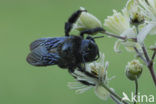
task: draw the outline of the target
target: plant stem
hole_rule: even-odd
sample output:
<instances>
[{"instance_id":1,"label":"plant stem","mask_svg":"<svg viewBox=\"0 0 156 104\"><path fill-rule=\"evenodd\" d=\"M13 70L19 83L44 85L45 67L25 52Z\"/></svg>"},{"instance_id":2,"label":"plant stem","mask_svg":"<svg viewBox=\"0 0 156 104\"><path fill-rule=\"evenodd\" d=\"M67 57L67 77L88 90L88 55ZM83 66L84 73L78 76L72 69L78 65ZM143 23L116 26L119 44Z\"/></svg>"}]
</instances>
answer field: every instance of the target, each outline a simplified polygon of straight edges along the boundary
<instances>
[{"instance_id":1,"label":"plant stem","mask_svg":"<svg viewBox=\"0 0 156 104\"><path fill-rule=\"evenodd\" d=\"M136 76L135 83L135 97L136 101L134 101L134 104L136 104L136 102L138 99L137 100L138 94L138 81Z\"/></svg>"},{"instance_id":2,"label":"plant stem","mask_svg":"<svg viewBox=\"0 0 156 104\"><path fill-rule=\"evenodd\" d=\"M102 33L112 37L117 38L122 40L126 40L128 38L120 36L115 34L104 31L105 32L100 32Z\"/></svg>"},{"instance_id":3,"label":"plant stem","mask_svg":"<svg viewBox=\"0 0 156 104\"><path fill-rule=\"evenodd\" d=\"M151 59L150 59L145 46L144 44L142 47L143 52L147 62L147 66L149 70L155 85L156 87L156 77L153 66L153 60L155 56L155 52L153 55Z\"/></svg>"},{"instance_id":4,"label":"plant stem","mask_svg":"<svg viewBox=\"0 0 156 104\"><path fill-rule=\"evenodd\" d=\"M141 59L146 63L147 63L146 59L142 56L142 52L141 54L138 49L136 48L138 47L133 47L136 52Z\"/></svg>"},{"instance_id":5,"label":"plant stem","mask_svg":"<svg viewBox=\"0 0 156 104\"><path fill-rule=\"evenodd\" d=\"M153 53L151 61L153 62L156 55L156 51L153 52L155 53Z\"/></svg>"},{"instance_id":6,"label":"plant stem","mask_svg":"<svg viewBox=\"0 0 156 104\"><path fill-rule=\"evenodd\" d=\"M110 95L113 101L117 104L122 104L122 102L121 102L113 96L111 95Z\"/></svg>"},{"instance_id":7,"label":"plant stem","mask_svg":"<svg viewBox=\"0 0 156 104\"><path fill-rule=\"evenodd\" d=\"M143 43L142 50L146 59L146 62L145 60L141 58L146 64L149 70L155 85L156 87L156 77L153 66L153 61L155 57L156 53L156 52L154 52L152 57L151 60L146 49L145 45ZM137 34L139 33L139 29L137 24L136 28Z\"/></svg>"},{"instance_id":8,"label":"plant stem","mask_svg":"<svg viewBox=\"0 0 156 104\"><path fill-rule=\"evenodd\" d=\"M140 25L135 25L137 34L139 33L139 27L138 26Z\"/></svg>"},{"instance_id":9,"label":"plant stem","mask_svg":"<svg viewBox=\"0 0 156 104\"><path fill-rule=\"evenodd\" d=\"M123 104L129 104L126 102L121 100L123 99L118 95L115 93L109 88L104 84L101 85L115 98L121 102L125 103Z\"/></svg>"},{"instance_id":10,"label":"plant stem","mask_svg":"<svg viewBox=\"0 0 156 104\"><path fill-rule=\"evenodd\" d=\"M150 64L152 65L148 66L150 72L155 85L156 87L156 76L154 71L153 64Z\"/></svg>"},{"instance_id":11,"label":"plant stem","mask_svg":"<svg viewBox=\"0 0 156 104\"><path fill-rule=\"evenodd\" d=\"M150 63L150 59L145 46L143 43L142 49L145 57L148 63L149 61Z\"/></svg>"}]
</instances>

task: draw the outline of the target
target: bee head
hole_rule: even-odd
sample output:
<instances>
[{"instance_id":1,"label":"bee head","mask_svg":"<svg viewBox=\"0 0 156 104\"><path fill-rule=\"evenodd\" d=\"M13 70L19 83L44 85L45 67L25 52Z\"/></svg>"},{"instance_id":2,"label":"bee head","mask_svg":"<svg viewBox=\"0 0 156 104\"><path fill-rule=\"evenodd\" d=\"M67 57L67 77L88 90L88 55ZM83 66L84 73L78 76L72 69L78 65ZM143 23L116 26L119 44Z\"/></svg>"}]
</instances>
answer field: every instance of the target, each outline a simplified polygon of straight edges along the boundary
<instances>
[{"instance_id":1,"label":"bee head","mask_svg":"<svg viewBox=\"0 0 156 104\"><path fill-rule=\"evenodd\" d=\"M94 38L88 36L87 38L82 41L81 48L82 56L85 62L89 62L97 60L99 57L99 50L97 44L95 43Z\"/></svg>"}]
</instances>

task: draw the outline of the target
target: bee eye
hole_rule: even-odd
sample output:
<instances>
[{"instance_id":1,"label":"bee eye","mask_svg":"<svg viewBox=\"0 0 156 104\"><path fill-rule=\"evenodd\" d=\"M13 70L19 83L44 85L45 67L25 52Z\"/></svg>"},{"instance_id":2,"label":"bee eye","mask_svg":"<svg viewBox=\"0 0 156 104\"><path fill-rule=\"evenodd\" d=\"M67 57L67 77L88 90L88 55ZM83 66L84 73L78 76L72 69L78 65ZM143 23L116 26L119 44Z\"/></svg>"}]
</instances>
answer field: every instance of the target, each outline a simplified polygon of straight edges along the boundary
<instances>
[{"instance_id":1,"label":"bee eye","mask_svg":"<svg viewBox=\"0 0 156 104\"><path fill-rule=\"evenodd\" d=\"M91 44L88 46L88 50L91 50L93 47Z\"/></svg>"}]
</instances>

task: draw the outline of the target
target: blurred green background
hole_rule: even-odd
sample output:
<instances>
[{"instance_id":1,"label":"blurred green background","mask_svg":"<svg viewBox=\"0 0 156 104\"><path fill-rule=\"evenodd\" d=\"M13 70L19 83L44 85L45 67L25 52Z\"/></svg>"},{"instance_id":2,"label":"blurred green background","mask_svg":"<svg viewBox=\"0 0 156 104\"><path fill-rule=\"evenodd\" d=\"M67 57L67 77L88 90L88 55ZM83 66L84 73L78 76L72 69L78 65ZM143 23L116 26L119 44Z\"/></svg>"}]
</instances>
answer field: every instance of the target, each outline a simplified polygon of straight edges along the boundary
<instances>
[{"instance_id":1,"label":"blurred green background","mask_svg":"<svg viewBox=\"0 0 156 104\"><path fill-rule=\"evenodd\" d=\"M30 65L26 62L26 57L29 52L29 44L34 40L43 37L49 37L64 36L64 24L68 17L76 10L81 6L86 8L89 12L95 15L103 22L108 15L112 15L112 9L120 10L125 4L127 0L0 0L0 60L0 104L114 104L110 98L108 101L103 101L97 98L94 93L93 89L88 91L83 94L79 95L75 94L75 92L67 87L67 82L71 82L75 80L68 74L67 70L62 70L56 66L44 67L34 67ZM105 53L106 58L110 63L108 71L108 76L116 76L116 78L110 81L110 87L114 88L117 93L122 96L123 91L130 95L130 92L134 91L134 83L128 80L125 76L124 69L127 62L133 59L134 55L133 53L127 53L123 48L122 54L116 54L113 50L114 43L116 39L109 38L105 37L105 38L97 40L100 50ZM140 94L145 94L149 95L152 94L156 96L156 88L155 88L147 68L144 68L143 74L139 80L139 84ZM156 36L148 37L148 40L145 42L149 45L156 40Z\"/></svg>"}]
</instances>

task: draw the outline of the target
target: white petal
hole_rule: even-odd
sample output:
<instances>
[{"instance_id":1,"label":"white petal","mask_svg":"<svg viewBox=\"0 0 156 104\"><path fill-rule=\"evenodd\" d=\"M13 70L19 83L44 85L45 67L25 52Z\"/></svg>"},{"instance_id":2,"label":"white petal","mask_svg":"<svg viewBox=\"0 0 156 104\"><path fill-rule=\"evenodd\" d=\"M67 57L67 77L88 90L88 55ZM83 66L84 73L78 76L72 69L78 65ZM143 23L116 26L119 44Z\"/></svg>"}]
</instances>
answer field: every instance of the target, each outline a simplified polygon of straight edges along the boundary
<instances>
[{"instance_id":1,"label":"white petal","mask_svg":"<svg viewBox=\"0 0 156 104\"><path fill-rule=\"evenodd\" d=\"M156 26L154 27L153 28L149 34L152 35L156 35Z\"/></svg>"},{"instance_id":2,"label":"white petal","mask_svg":"<svg viewBox=\"0 0 156 104\"><path fill-rule=\"evenodd\" d=\"M80 89L85 87L87 86L83 85L79 82L68 82L67 86L71 89L75 89L73 90Z\"/></svg>"},{"instance_id":3,"label":"white petal","mask_svg":"<svg viewBox=\"0 0 156 104\"><path fill-rule=\"evenodd\" d=\"M109 65L109 62L107 60L105 63L105 67L104 67L102 71L101 69L101 76L100 76L102 80L103 83L107 83L108 82L107 77L107 69Z\"/></svg>"},{"instance_id":4,"label":"white petal","mask_svg":"<svg viewBox=\"0 0 156 104\"><path fill-rule=\"evenodd\" d=\"M127 42L122 42L122 44L126 47L132 47L136 46L136 43L131 41L125 41Z\"/></svg>"},{"instance_id":5,"label":"white petal","mask_svg":"<svg viewBox=\"0 0 156 104\"><path fill-rule=\"evenodd\" d=\"M109 65L109 62L107 60L105 63L105 68L104 68L105 70L106 72Z\"/></svg>"},{"instance_id":6,"label":"white petal","mask_svg":"<svg viewBox=\"0 0 156 104\"><path fill-rule=\"evenodd\" d=\"M80 7L80 10L87 10L83 7Z\"/></svg>"},{"instance_id":7,"label":"white petal","mask_svg":"<svg viewBox=\"0 0 156 104\"><path fill-rule=\"evenodd\" d=\"M68 87L71 89L75 90L76 95L77 94L81 94L93 87L94 86L89 86L83 85L79 82L68 82Z\"/></svg>"},{"instance_id":8,"label":"white petal","mask_svg":"<svg viewBox=\"0 0 156 104\"><path fill-rule=\"evenodd\" d=\"M103 100L107 100L110 96L110 94L104 87L100 86L96 86L95 90L95 94L101 99Z\"/></svg>"},{"instance_id":9,"label":"white petal","mask_svg":"<svg viewBox=\"0 0 156 104\"><path fill-rule=\"evenodd\" d=\"M105 56L104 54L100 52L100 54L99 63L104 66L104 62Z\"/></svg>"},{"instance_id":10,"label":"white petal","mask_svg":"<svg viewBox=\"0 0 156 104\"><path fill-rule=\"evenodd\" d=\"M75 91L77 95L78 94L81 94L92 88L92 86L87 86L87 87L80 89L79 89Z\"/></svg>"},{"instance_id":11,"label":"white petal","mask_svg":"<svg viewBox=\"0 0 156 104\"><path fill-rule=\"evenodd\" d=\"M105 18L104 26L108 28L110 28L108 29L114 33L119 35L130 27L129 20L127 18L129 17L125 14L127 14L127 10L125 8L121 11L123 12L118 12L115 10L113 10L113 15L112 16L108 16L106 20Z\"/></svg>"},{"instance_id":12,"label":"white petal","mask_svg":"<svg viewBox=\"0 0 156 104\"><path fill-rule=\"evenodd\" d=\"M151 2L155 0L148 0L148 4L146 1L147 0L139 0L140 6L141 4L142 12L144 12L145 16L153 20L156 18L156 16L155 18L156 14L154 13L156 13L156 9L154 5L156 4L153 2Z\"/></svg>"},{"instance_id":13,"label":"white petal","mask_svg":"<svg viewBox=\"0 0 156 104\"><path fill-rule=\"evenodd\" d=\"M122 52L120 50L121 40L117 40L115 43L114 47L114 51L118 53Z\"/></svg>"},{"instance_id":14,"label":"white petal","mask_svg":"<svg viewBox=\"0 0 156 104\"><path fill-rule=\"evenodd\" d=\"M98 27L102 27L102 24L100 20L93 15L87 12L83 12L78 20L76 24L77 24L77 27L75 29L79 30L82 31L80 30L90 29Z\"/></svg>"},{"instance_id":15,"label":"white petal","mask_svg":"<svg viewBox=\"0 0 156 104\"><path fill-rule=\"evenodd\" d=\"M146 37L150 32L156 25L154 24L149 24L143 28L142 29L139 33L137 37L138 42L141 44L142 44Z\"/></svg>"},{"instance_id":16,"label":"white petal","mask_svg":"<svg viewBox=\"0 0 156 104\"><path fill-rule=\"evenodd\" d=\"M134 27L130 28L129 28L123 32L120 36L131 38L135 38L136 37L136 33L135 32Z\"/></svg>"}]
</instances>

